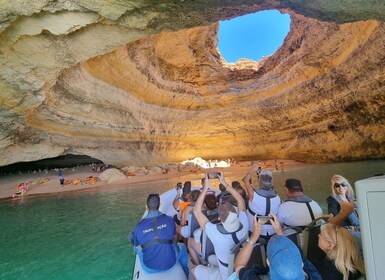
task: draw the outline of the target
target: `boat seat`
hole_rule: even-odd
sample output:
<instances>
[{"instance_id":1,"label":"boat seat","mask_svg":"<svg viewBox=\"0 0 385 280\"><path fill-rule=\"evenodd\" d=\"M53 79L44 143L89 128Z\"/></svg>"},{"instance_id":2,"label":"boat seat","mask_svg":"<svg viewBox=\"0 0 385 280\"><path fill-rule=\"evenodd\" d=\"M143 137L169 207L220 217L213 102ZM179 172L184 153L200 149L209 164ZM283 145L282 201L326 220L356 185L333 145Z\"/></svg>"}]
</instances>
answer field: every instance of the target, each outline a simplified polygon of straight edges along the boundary
<instances>
[{"instance_id":1,"label":"boat seat","mask_svg":"<svg viewBox=\"0 0 385 280\"><path fill-rule=\"evenodd\" d=\"M201 246L201 251L200 260L202 264L206 264L209 263L209 256L215 254L214 248L213 244L204 231L202 231Z\"/></svg>"},{"instance_id":2,"label":"boat seat","mask_svg":"<svg viewBox=\"0 0 385 280\"><path fill-rule=\"evenodd\" d=\"M189 232L188 235L189 237L193 237L194 231L199 228L200 228L200 226L193 212L193 210L190 210L188 217ZM218 220L219 214L216 208L215 210L209 212L208 210L203 210L202 213L207 217L209 221L215 224L221 222Z\"/></svg>"},{"instance_id":3,"label":"boat seat","mask_svg":"<svg viewBox=\"0 0 385 280\"><path fill-rule=\"evenodd\" d=\"M216 209L209 211L211 210L206 210L206 214L205 215L208 219L211 222L215 224L221 222L217 219L219 218L218 208L214 208Z\"/></svg>"},{"instance_id":4,"label":"boat seat","mask_svg":"<svg viewBox=\"0 0 385 280\"><path fill-rule=\"evenodd\" d=\"M294 226L292 227L285 227L283 231L284 235L290 239L296 246L302 249L303 247L303 231L300 227L296 227Z\"/></svg>"},{"instance_id":5,"label":"boat seat","mask_svg":"<svg viewBox=\"0 0 385 280\"><path fill-rule=\"evenodd\" d=\"M319 237L318 236L320 233L321 229L321 225L325 224L325 219L326 221L328 217L321 217L317 219L316 219L309 224L303 231L303 240L304 238L303 247L303 251L304 255L309 261L313 263L318 260L325 258L325 253L318 246L318 241Z\"/></svg>"},{"instance_id":6,"label":"boat seat","mask_svg":"<svg viewBox=\"0 0 385 280\"><path fill-rule=\"evenodd\" d=\"M193 210L190 210L188 217L188 223L189 229L188 227L189 232L188 233L188 237L192 237L194 236L193 234L196 229L200 228L200 226L193 212ZM206 210L205 210L203 211L202 211L205 216L207 212Z\"/></svg>"},{"instance_id":7,"label":"boat seat","mask_svg":"<svg viewBox=\"0 0 385 280\"><path fill-rule=\"evenodd\" d=\"M229 275L231 275L233 273L234 269L234 262L236 257L241 249L244 245L245 241L246 243L247 238L243 238L245 239L240 240L240 242L234 245L231 249L228 255L228 261L227 259L228 267Z\"/></svg>"},{"instance_id":8,"label":"boat seat","mask_svg":"<svg viewBox=\"0 0 385 280\"><path fill-rule=\"evenodd\" d=\"M258 241L254 247L248 262L247 267L254 267L257 265L264 267L267 267L266 258L266 240L262 239L264 238L259 238Z\"/></svg>"}]
</instances>

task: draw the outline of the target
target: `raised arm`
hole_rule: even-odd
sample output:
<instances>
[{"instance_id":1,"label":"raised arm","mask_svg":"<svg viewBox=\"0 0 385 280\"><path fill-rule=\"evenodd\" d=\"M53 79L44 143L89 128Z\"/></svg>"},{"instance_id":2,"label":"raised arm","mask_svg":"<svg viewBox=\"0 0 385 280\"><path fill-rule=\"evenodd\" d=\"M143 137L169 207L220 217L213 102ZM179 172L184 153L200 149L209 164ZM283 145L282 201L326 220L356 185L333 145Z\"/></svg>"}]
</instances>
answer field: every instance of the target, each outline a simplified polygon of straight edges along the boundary
<instances>
[{"instance_id":1,"label":"raised arm","mask_svg":"<svg viewBox=\"0 0 385 280\"><path fill-rule=\"evenodd\" d=\"M200 226L203 230L205 230L205 226L208 221L208 219L202 212L202 207L207 190L209 187L209 180L206 172L205 177L205 179L203 184L203 188L200 195L199 196L194 207L193 212Z\"/></svg>"},{"instance_id":2,"label":"raised arm","mask_svg":"<svg viewBox=\"0 0 385 280\"><path fill-rule=\"evenodd\" d=\"M354 210L355 205L354 201L348 202L341 201L340 204L340 212L336 215L335 216L329 215L332 216L328 219L328 223L331 223L337 225L341 225Z\"/></svg>"},{"instance_id":3,"label":"raised arm","mask_svg":"<svg viewBox=\"0 0 385 280\"><path fill-rule=\"evenodd\" d=\"M258 169L258 165L254 163L253 163L251 168L247 173L243 179L244 184L245 182L246 190L247 191L250 201L253 200L254 196L254 188L250 182L251 180L252 174Z\"/></svg>"},{"instance_id":4,"label":"raised arm","mask_svg":"<svg viewBox=\"0 0 385 280\"><path fill-rule=\"evenodd\" d=\"M272 227L277 235L284 235L281 223L280 222L276 215L272 213L270 213L269 216L272 217L271 222L270 220Z\"/></svg>"},{"instance_id":5,"label":"raised arm","mask_svg":"<svg viewBox=\"0 0 385 280\"><path fill-rule=\"evenodd\" d=\"M221 183L225 186L227 191L232 195L237 202L238 208L238 212L244 211L246 210L245 203L245 202L242 196L233 188L225 181L224 177L222 172L218 172L218 178L220 182Z\"/></svg>"},{"instance_id":6,"label":"raised arm","mask_svg":"<svg viewBox=\"0 0 385 280\"><path fill-rule=\"evenodd\" d=\"M257 242L260 235L261 227L259 223L258 223L256 219L256 214L253 218L253 230L252 234L244 246L240 251L235 260L234 264L234 268L238 276L239 276L239 270L244 267L246 267L247 264L250 258L254 246Z\"/></svg>"},{"instance_id":7,"label":"raised arm","mask_svg":"<svg viewBox=\"0 0 385 280\"><path fill-rule=\"evenodd\" d=\"M179 203L180 195L181 190L180 189L176 187L176 196L173 201L173 206L176 211L179 207Z\"/></svg>"}]
</instances>

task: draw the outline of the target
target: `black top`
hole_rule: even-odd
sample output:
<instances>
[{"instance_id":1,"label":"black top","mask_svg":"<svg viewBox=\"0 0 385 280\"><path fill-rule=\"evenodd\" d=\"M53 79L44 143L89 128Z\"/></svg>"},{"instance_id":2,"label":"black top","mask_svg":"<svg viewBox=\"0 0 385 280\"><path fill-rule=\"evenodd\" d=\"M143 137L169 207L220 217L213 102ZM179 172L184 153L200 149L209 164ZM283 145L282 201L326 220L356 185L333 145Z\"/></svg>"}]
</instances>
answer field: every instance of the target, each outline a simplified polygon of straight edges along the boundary
<instances>
[{"instance_id":1,"label":"black top","mask_svg":"<svg viewBox=\"0 0 385 280\"><path fill-rule=\"evenodd\" d=\"M316 262L314 264L318 270L324 280L343 280L343 274L339 271L337 269L333 261L327 258L324 259ZM349 273L349 275L348 279L351 280L356 280L360 278L362 274L358 271L354 272L356 273Z\"/></svg>"},{"instance_id":2,"label":"black top","mask_svg":"<svg viewBox=\"0 0 385 280\"><path fill-rule=\"evenodd\" d=\"M332 213L335 217L340 211L340 205L339 203L334 197L330 196L327 199L328 208L328 212L329 214ZM341 226L346 227L346 226L350 226L351 224L348 218L344 220L344 221L341 225Z\"/></svg>"}]
</instances>

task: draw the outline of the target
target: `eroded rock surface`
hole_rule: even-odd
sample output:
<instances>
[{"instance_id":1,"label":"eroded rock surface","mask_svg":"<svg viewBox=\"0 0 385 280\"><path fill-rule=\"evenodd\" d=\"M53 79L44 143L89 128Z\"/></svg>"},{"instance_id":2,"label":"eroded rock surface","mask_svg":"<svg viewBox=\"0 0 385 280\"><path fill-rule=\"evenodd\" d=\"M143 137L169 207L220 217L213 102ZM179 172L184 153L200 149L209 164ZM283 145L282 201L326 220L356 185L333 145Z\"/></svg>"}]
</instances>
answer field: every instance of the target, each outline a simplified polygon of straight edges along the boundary
<instances>
[{"instance_id":1,"label":"eroded rock surface","mask_svg":"<svg viewBox=\"0 0 385 280\"><path fill-rule=\"evenodd\" d=\"M369 1L365 7L353 6L354 1L344 1L343 5L331 1L307 1L307 4L297 5L298 1L264 1L257 5L255 1L164 1L155 5L151 1L30 1L26 7L23 1L0 1L0 166L68 154L85 154L117 166L138 165L153 165L179 161L199 155L205 158L287 158L307 161L354 160L363 158L383 158L385 155L385 9ZM218 20L260 10L278 8L291 15L291 31L277 53L256 63L245 61L228 65L221 57L217 49ZM347 12L341 13L347 2L353 3Z\"/></svg>"}]
</instances>

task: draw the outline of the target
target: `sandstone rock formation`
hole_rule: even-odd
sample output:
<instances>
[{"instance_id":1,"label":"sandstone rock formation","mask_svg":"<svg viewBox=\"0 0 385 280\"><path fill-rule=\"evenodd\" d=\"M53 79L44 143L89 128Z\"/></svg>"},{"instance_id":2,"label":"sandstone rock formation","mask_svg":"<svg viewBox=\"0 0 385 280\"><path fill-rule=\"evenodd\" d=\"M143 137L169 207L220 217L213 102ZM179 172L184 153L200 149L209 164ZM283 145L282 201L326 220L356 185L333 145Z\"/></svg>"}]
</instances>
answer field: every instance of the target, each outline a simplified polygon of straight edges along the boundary
<instances>
[{"instance_id":1,"label":"sandstone rock formation","mask_svg":"<svg viewBox=\"0 0 385 280\"><path fill-rule=\"evenodd\" d=\"M372 0L359 5L354 1L262 1L258 4L253 1L157 1L156 6L152 1L32 0L27 2L0 0L0 148L0 166L22 161L31 161L70 153L88 155L118 166L134 165L141 166L181 161L198 155L207 158L286 158L309 161L350 160L368 158L383 158L385 154L385 24L385 8ZM217 49L218 20L231 18L242 14L274 8L291 14L291 30L280 49L273 55L255 63L244 61L231 65L224 61Z\"/></svg>"},{"instance_id":2,"label":"sandstone rock formation","mask_svg":"<svg viewBox=\"0 0 385 280\"><path fill-rule=\"evenodd\" d=\"M113 168L111 168L106 170L98 176L101 181L105 181L108 183L118 182L126 179L126 177L120 170Z\"/></svg>"}]
</instances>

